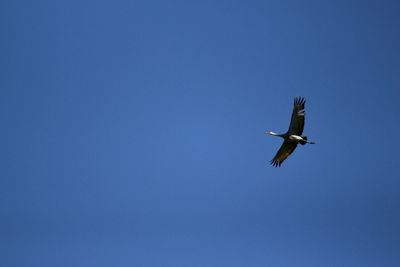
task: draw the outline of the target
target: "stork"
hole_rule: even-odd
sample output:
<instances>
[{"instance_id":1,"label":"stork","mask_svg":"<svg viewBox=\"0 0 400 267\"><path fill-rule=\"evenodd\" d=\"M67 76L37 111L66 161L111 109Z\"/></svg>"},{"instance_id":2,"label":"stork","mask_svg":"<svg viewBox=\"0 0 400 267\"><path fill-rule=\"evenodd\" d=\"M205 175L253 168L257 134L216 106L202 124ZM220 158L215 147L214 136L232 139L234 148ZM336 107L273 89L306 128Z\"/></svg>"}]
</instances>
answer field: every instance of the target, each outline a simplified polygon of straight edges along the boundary
<instances>
[{"instance_id":1,"label":"stork","mask_svg":"<svg viewBox=\"0 0 400 267\"><path fill-rule=\"evenodd\" d=\"M294 102L293 110L290 124L289 128L287 132L283 134L278 134L271 131L267 131L266 134L283 138L284 140L280 148L273 159L269 162L276 167L280 167L281 165L296 148L298 144L304 145L307 144L315 144L315 142L308 141L306 136L302 135L304 127L305 119L305 99L302 97L295 97Z\"/></svg>"}]
</instances>

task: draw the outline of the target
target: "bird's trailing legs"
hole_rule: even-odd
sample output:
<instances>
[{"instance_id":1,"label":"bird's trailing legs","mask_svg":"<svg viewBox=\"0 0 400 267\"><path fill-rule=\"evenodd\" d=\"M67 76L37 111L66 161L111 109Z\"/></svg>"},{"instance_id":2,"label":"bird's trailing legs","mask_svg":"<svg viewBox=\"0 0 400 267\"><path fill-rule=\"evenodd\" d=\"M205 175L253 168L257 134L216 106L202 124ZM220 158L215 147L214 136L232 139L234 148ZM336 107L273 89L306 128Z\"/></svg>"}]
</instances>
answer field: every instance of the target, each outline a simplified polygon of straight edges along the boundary
<instances>
[{"instance_id":1,"label":"bird's trailing legs","mask_svg":"<svg viewBox=\"0 0 400 267\"><path fill-rule=\"evenodd\" d=\"M300 145L310 144L314 144L316 143L312 141L308 141L307 138L307 136L290 135L288 140L291 140L295 142L302 144Z\"/></svg>"}]
</instances>

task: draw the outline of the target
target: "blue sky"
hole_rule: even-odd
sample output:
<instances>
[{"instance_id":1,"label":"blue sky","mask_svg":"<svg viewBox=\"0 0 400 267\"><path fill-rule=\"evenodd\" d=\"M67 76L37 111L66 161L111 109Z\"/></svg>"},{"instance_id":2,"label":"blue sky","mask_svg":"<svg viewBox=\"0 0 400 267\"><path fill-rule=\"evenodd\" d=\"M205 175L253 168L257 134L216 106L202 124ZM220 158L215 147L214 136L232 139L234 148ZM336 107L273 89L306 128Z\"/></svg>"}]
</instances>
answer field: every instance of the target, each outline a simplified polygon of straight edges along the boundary
<instances>
[{"instance_id":1,"label":"blue sky","mask_svg":"<svg viewBox=\"0 0 400 267\"><path fill-rule=\"evenodd\" d=\"M5 1L0 10L1 45L0 86L0 175L0 266L366 266L397 266L400 259L400 204L398 164L398 110L400 66L399 5L396 1ZM280 139L263 135L267 129L282 133L288 129L294 95L307 98L305 133L318 145L299 147L280 169L267 164L282 143Z\"/></svg>"}]
</instances>

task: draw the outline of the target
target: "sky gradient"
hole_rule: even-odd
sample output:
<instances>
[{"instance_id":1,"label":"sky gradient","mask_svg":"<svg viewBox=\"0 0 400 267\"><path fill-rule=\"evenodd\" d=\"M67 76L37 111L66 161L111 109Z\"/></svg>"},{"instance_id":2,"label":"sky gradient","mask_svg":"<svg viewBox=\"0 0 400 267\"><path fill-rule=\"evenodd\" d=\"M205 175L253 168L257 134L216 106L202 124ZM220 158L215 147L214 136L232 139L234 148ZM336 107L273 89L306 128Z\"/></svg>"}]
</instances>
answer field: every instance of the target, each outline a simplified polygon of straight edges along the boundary
<instances>
[{"instance_id":1,"label":"sky gradient","mask_svg":"<svg viewBox=\"0 0 400 267\"><path fill-rule=\"evenodd\" d=\"M398 149L400 81L400 5L398 1L130 1L50 1L4 1L0 10L1 47L0 82L0 266L98 266L250 266L398 266L400 261L400 190ZM279 169L268 164L283 141L278 138L263 135L265 131L285 132L289 124L294 96L306 97L306 121L304 133L318 144L299 147Z\"/></svg>"}]
</instances>

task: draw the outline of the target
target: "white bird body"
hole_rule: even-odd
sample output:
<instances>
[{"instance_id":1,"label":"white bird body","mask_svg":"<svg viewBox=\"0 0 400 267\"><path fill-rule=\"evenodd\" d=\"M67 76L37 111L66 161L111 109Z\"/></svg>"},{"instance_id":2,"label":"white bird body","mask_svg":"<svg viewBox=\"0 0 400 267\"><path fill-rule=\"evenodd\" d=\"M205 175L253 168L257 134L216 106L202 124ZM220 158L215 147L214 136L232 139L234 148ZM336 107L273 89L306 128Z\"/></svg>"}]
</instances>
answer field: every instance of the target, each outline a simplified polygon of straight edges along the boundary
<instances>
[{"instance_id":1,"label":"white bird body","mask_svg":"<svg viewBox=\"0 0 400 267\"><path fill-rule=\"evenodd\" d=\"M296 135L291 135L287 138L289 138L289 140L299 143L301 142L299 141L307 141L305 140L300 136Z\"/></svg>"}]
</instances>

